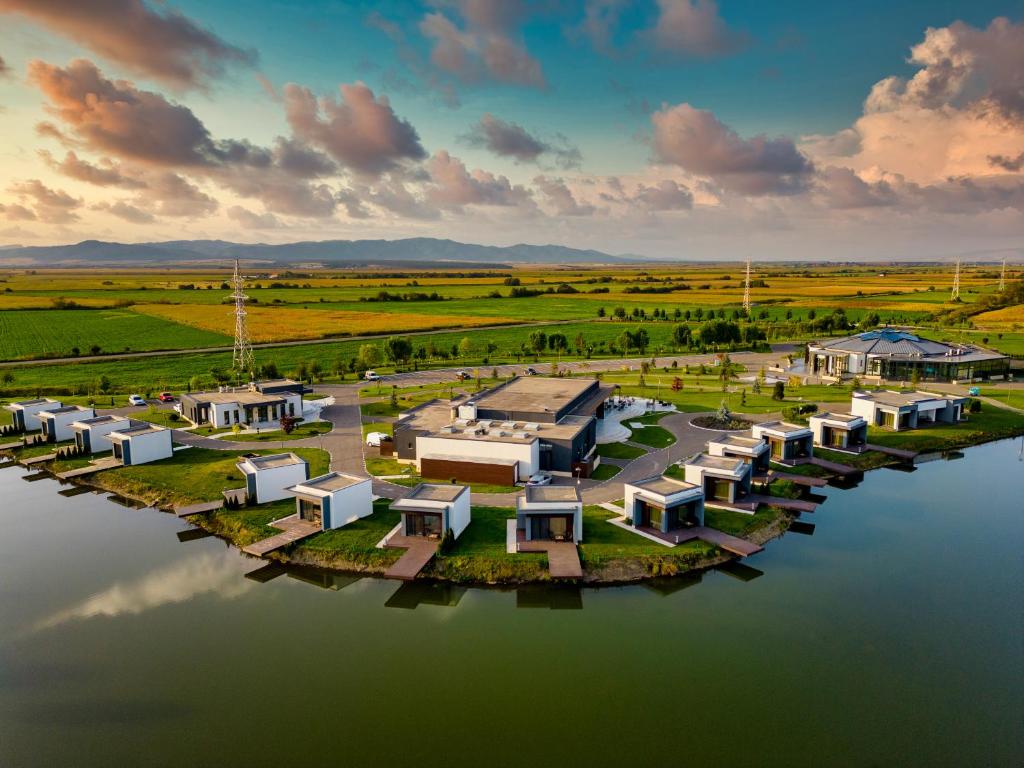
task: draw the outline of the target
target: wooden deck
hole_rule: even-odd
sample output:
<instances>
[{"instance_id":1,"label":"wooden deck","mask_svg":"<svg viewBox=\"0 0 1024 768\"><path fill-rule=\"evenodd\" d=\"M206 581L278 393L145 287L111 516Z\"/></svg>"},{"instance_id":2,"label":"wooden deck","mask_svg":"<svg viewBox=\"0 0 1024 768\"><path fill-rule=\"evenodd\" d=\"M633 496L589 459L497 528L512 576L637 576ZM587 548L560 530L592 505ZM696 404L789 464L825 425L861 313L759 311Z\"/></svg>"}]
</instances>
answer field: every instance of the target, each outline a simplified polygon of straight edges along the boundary
<instances>
[{"instance_id":1,"label":"wooden deck","mask_svg":"<svg viewBox=\"0 0 1024 768\"><path fill-rule=\"evenodd\" d=\"M839 475L848 475L857 473L861 471L855 467L825 460L818 457L812 457L808 462Z\"/></svg>"},{"instance_id":2,"label":"wooden deck","mask_svg":"<svg viewBox=\"0 0 1024 768\"><path fill-rule=\"evenodd\" d=\"M701 526L695 526L690 528L673 530L667 533L648 527L638 528L637 530L660 539L674 545L697 539L705 541L741 557L745 557L760 552L763 548L744 539L727 534L712 528Z\"/></svg>"},{"instance_id":3,"label":"wooden deck","mask_svg":"<svg viewBox=\"0 0 1024 768\"><path fill-rule=\"evenodd\" d=\"M281 529L282 533L267 538L253 543L242 549L245 553L261 557L275 550L320 532L322 528L318 524L308 521L299 519L297 513L293 515L271 522L269 526Z\"/></svg>"},{"instance_id":4,"label":"wooden deck","mask_svg":"<svg viewBox=\"0 0 1024 768\"><path fill-rule=\"evenodd\" d=\"M121 460L109 457L93 461L89 465L57 474L57 478L63 480L90 475L102 471L122 466Z\"/></svg>"},{"instance_id":5,"label":"wooden deck","mask_svg":"<svg viewBox=\"0 0 1024 768\"><path fill-rule=\"evenodd\" d=\"M899 458L909 460L915 458L918 454L913 451L874 444L869 443L864 446L869 450L876 451Z\"/></svg>"},{"instance_id":6,"label":"wooden deck","mask_svg":"<svg viewBox=\"0 0 1024 768\"><path fill-rule=\"evenodd\" d=\"M823 478L813 477L802 475L788 473L772 470L766 475L769 481L777 479L791 482L795 484L810 487L825 487L828 481Z\"/></svg>"},{"instance_id":7,"label":"wooden deck","mask_svg":"<svg viewBox=\"0 0 1024 768\"><path fill-rule=\"evenodd\" d=\"M439 544L439 540L426 538L421 536L406 536L400 533L395 533L387 539L385 546L389 548L406 549L402 557L385 572L385 577L408 581L415 579L422 569L435 557Z\"/></svg>"},{"instance_id":8,"label":"wooden deck","mask_svg":"<svg viewBox=\"0 0 1024 768\"><path fill-rule=\"evenodd\" d=\"M224 506L223 500L206 502L175 508L174 512L179 517L187 517L192 515L204 513L217 510Z\"/></svg>"},{"instance_id":9,"label":"wooden deck","mask_svg":"<svg viewBox=\"0 0 1024 768\"><path fill-rule=\"evenodd\" d=\"M564 579L581 579L583 574L578 552L575 542L542 540L534 540L528 541L522 538L523 531L518 531L521 538L517 543L518 552L545 552L548 557L549 573L553 578Z\"/></svg>"},{"instance_id":10,"label":"wooden deck","mask_svg":"<svg viewBox=\"0 0 1024 768\"><path fill-rule=\"evenodd\" d=\"M813 502L802 499L793 499L755 494L748 494L743 501L759 504L764 504L798 512L804 512L813 513L817 508L818 504Z\"/></svg>"},{"instance_id":11,"label":"wooden deck","mask_svg":"<svg viewBox=\"0 0 1024 768\"><path fill-rule=\"evenodd\" d=\"M11 450L23 447L24 443L20 440L16 441L0 444L0 450Z\"/></svg>"},{"instance_id":12,"label":"wooden deck","mask_svg":"<svg viewBox=\"0 0 1024 768\"><path fill-rule=\"evenodd\" d=\"M55 452L19 460L21 461L17 462L23 466L31 466L56 459L57 455Z\"/></svg>"}]
</instances>

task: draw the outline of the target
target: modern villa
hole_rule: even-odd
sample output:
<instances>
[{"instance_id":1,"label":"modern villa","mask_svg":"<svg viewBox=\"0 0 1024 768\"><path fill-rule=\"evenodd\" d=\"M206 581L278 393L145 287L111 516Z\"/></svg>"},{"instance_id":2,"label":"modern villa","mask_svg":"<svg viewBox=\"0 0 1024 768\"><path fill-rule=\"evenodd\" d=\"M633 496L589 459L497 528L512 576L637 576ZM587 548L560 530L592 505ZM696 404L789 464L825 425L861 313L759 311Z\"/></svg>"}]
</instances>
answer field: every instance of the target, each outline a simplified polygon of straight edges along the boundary
<instances>
[{"instance_id":1,"label":"modern villa","mask_svg":"<svg viewBox=\"0 0 1024 768\"><path fill-rule=\"evenodd\" d=\"M16 402L4 406L5 410L9 411L12 415L13 426L20 431L33 431L42 429L38 414L41 412L61 408L63 404L59 401L46 398L41 398Z\"/></svg>"},{"instance_id":2,"label":"modern villa","mask_svg":"<svg viewBox=\"0 0 1024 768\"><path fill-rule=\"evenodd\" d=\"M809 426L812 432L814 445L843 451L858 452L864 450L867 442L867 421L860 416L850 413L826 412L819 414L815 414L809 418Z\"/></svg>"},{"instance_id":3,"label":"modern villa","mask_svg":"<svg viewBox=\"0 0 1024 768\"><path fill-rule=\"evenodd\" d=\"M583 536L582 521L582 500L577 486L549 486L527 486L523 495L517 497L516 523L518 534L526 541L547 540L580 542Z\"/></svg>"},{"instance_id":4,"label":"modern villa","mask_svg":"<svg viewBox=\"0 0 1024 768\"><path fill-rule=\"evenodd\" d=\"M40 411L36 414L40 422L43 436L47 442L56 442L74 439L75 434L71 425L78 421L95 417L95 410L90 407L75 405L68 405Z\"/></svg>"},{"instance_id":5,"label":"modern villa","mask_svg":"<svg viewBox=\"0 0 1024 768\"><path fill-rule=\"evenodd\" d=\"M976 346L963 344L949 344L928 340L909 332L886 328L808 345L808 373L825 379L838 380L856 377L877 381L910 381L916 376L920 381L961 382L982 381L1005 378L1010 369L1010 359L1005 355Z\"/></svg>"},{"instance_id":6,"label":"modern villa","mask_svg":"<svg viewBox=\"0 0 1024 768\"><path fill-rule=\"evenodd\" d=\"M372 482L370 478L357 476L339 472L331 472L293 485L285 490L296 499L296 512L301 520L314 522L324 531L341 527L373 513Z\"/></svg>"},{"instance_id":7,"label":"modern villa","mask_svg":"<svg viewBox=\"0 0 1024 768\"><path fill-rule=\"evenodd\" d=\"M127 417L108 415L104 415L77 421L70 425L77 449L84 453L95 453L112 450L112 444L108 437L111 432L127 429L134 425L139 426L141 422L134 422Z\"/></svg>"},{"instance_id":8,"label":"modern villa","mask_svg":"<svg viewBox=\"0 0 1024 768\"><path fill-rule=\"evenodd\" d=\"M801 463L813 457L813 434L809 428L783 421L771 421L752 425L751 432L753 437L763 440L770 448L770 457L772 461L793 464Z\"/></svg>"},{"instance_id":9,"label":"modern villa","mask_svg":"<svg viewBox=\"0 0 1024 768\"><path fill-rule=\"evenodd\" d=\"M288 488L304 482L309 479L309 467L307 462L296 454L290 452L264 456L255 455L244 457L237 465L246 480L246 496L252 502L261 504L287 498L292 495Z\"/></svg>"},{"instance_id":10,"label":"modern villa","mask_svg":"<svg viewBox=\"0 0 1024 768\"><path fill-rule=\"evenodd\" d=\"M517 378L469 397L429 401L404 413L394 426L394 449L397 460L416 464L422 476L511 485L539 471L565 476L588 477L599 462L596 452L597 419L603 417L604 402L615 388L595 380L533 377Z\"/></svg>"},{"instance_id":11,"label":"modern villa","mask_svg":"<svg viewBox=\"0 0 1024 768\"><path fill-rule=\"evenodd\" d=\"M456 539L469 524L471 519L470 488L463 485L421 483L405 496L391 504L391 509L401 513L400 531L403 536L419 536L431 538L440 538L450 529Z\"/></svg>"},{"instance_id":12,"label":"modern villa","mask_svg":"<svg viewBox=\"0 0 1024 768\"><path fill-rule=\"evenodd\" d=\"M208 424L214 427L224 428L236 425L257 428L274 428L282 416L301 418L303 414L303 395L306 391L303 384L286 379L250 383L247 387L223 388L217 391L188 393L180 395L181 414L196 425Z\"/></svg>"},{"instance_id":13,"label":"modern villa","mask_svg":"<svg viewBox=\"0 0 1024 768\"><path fill-rule=\"evenodd\" d=\"M149 424L144 424L108 433L107 437L111 443L114 458L120 460L124 466L138 465L169 458L173 455L172 430L163 427Z\"/></svg>"},{"instance_id":14,"label":"modern villa","mask_svg":"<svg viewBox=\"0 0 1024 768\"><path fill-rule=\"evenodd\" d=\"M752 481L751 465L740 458L711 456L699 453L683 462L685 482L702 489L706 504L715 501L734 504L750 492Z\"/></svg>"},{"instance_id":15,"label":"modern villa","mask_svg":"<svg viewBox=\"0 0 1024 768\"><path fill-rule=\"evenodd\" d=\"M707 443L706 452L712 456L738 458L750 464L754 475L758 475L768 471L770 448L767 442L749 432L738 434L726 434Z\"/></svg>"},{"instance_id":16,"label":"modern villa","mask_svg":"<svg viewBox=\"0 0 1024 768\"><path fill-rule=\"evenodd\" d=\"M624 485L624 507L626 516L636 528L652 528L663 533L682 528L704 525L704 490L700 485L682 481L662 475L658 475Z\"/></svg>"},{"instance_id":17,"label":"modern villa","mask_svg":"<svg viewBox=\"0 0 1024 768\"><path fill-rule=\"evenodd\" d=\"M864 419L868 424L895 431L910 429L936 423L956 423L964 417L969 398L918 391L907 392L892 390L854 391L851 402L851 413Z\"/></svg>"}]
</instances>

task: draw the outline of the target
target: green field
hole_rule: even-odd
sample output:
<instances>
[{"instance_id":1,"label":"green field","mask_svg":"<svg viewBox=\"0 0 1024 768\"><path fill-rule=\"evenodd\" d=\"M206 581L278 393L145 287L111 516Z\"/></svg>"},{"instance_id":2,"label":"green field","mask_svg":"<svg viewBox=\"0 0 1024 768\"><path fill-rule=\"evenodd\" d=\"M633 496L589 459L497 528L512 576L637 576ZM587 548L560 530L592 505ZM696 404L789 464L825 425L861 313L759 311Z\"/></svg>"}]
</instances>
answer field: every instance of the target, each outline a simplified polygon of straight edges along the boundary
<instances>
[{"instance_id":1,"label":"green field","mask_svg":"<svg viewBox=\"0 0 1024 768\"><path fill-rule=\"evenodd\" d=\"M88 355L95 344L104 353L179 349L230 344L232 340L226 336L126 310L0 310L0 360L47 357L72 356L76 347L81 355Z\"/></svg>"}]
</instances>

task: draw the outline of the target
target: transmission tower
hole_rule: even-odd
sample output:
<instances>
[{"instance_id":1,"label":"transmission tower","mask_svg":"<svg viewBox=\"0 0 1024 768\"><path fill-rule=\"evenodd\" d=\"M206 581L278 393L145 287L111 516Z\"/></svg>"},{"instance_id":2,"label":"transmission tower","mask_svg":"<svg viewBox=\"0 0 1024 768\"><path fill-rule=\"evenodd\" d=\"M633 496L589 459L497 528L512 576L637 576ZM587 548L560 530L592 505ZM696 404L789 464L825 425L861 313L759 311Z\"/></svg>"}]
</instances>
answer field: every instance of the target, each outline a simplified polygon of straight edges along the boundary
<instances>
[{"instance_id":1,"label":"transmission tower","mask_svg":"<svg viewBox=\"0 0 1024 768\"><path fill-rule=\"evenodd\" d=\"M1005 290L1006 261L1005 257L1002 262L1002 266L1000 276L998 287L998 291L1001 292Z\"/></svg>"},{"instance_id":2,"label":"transmission tower","mask_svg":"<svg viewBox=\"0 0 1024 768\"><path fill-rule=\"evenodd\" d=\"M233 368L239 376L247 376L254 379L255 365L253 352L247 326L247 313L245 304L248 297L244 293L244 281L239 271L239 263L236 258L232 283L233 291L231 297L234 303L235 328L233 358Z\"/></svg>"},{"instance_id":3,"label":"transmission tower","mask_svg":"<svg viewBox=\"0 0 1024 768\"><path fill-rule=\"evenodd\" d=\"M746 272L744 288L743 307L745 312L749 317L751 306L750 290L751 286L751 264L750 260L746 260Z\"/></svg>"},{"instance_id":4,"label":"transmission tower","mask_svg":"<svg viewBox=\"0 0 1024 768\"><path fill-rule=\"evenodd\" d=\"M959 299L960 295L960 274L961 266L960 259L957 257L953 285L950 300L955 301Z\"/></svg>"}]
</instances>

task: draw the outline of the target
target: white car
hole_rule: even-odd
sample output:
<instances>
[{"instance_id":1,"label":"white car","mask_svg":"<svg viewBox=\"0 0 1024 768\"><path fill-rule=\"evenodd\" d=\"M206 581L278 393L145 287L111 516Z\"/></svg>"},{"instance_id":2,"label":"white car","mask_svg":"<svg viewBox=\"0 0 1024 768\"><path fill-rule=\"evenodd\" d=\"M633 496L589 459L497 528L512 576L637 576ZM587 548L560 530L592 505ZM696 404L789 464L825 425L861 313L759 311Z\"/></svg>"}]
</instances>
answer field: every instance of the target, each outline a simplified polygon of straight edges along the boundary
<instances>
[{"instance_id":1,"label":"white car","mask_svg":"<svg viewBox=\"0 0 1024 768\"><path fill-rule=\"evenodd\" d=\"M133 394L128 397L128 401L129 405L134 406L144 406L147 404L145 399L141 395Z\"/></svg>"},{"instance_id":2,"label":"white car","mask_svg":"<svg viewBox=\"0 0 1024 768\"><path fill-rule=\"evenodd\" d=\"M366 437L366 445L369 447L380 447L384 443L392 441L392 437L386 433L380 432L369 432Z\"/></svg>"},{"instance_id":3,"label":"white car","mask_svg":"<svg viewBox=\"0 0 1024 768\"><path fill-rule=\"evenodd\" d=\"M469 371L465 370L456 371L455 376L458 380L462 381L471 379L472 375Z\"/></svg>"},{"instance_id":4,"label":"white car","mask_svg":"<svg viewBox=\"0 0 1024 768\"><path fill-rule=\"evenodd\" d=\"M381 379L381 378L375 371L369 370L364 373L364 380L369 381L377 381Z\"/></svg>"},{"instance_id":5,"label":"white car","mask_svg":"<svg viewBox=\"0 0 1024 768\"><path fill-rule=\"evenodd\" d=\"M552 480L552 475L543 472L532 475L529 479L527 485L532 486L542 486L550 484Z\"/></svg>"}]
</instances>

